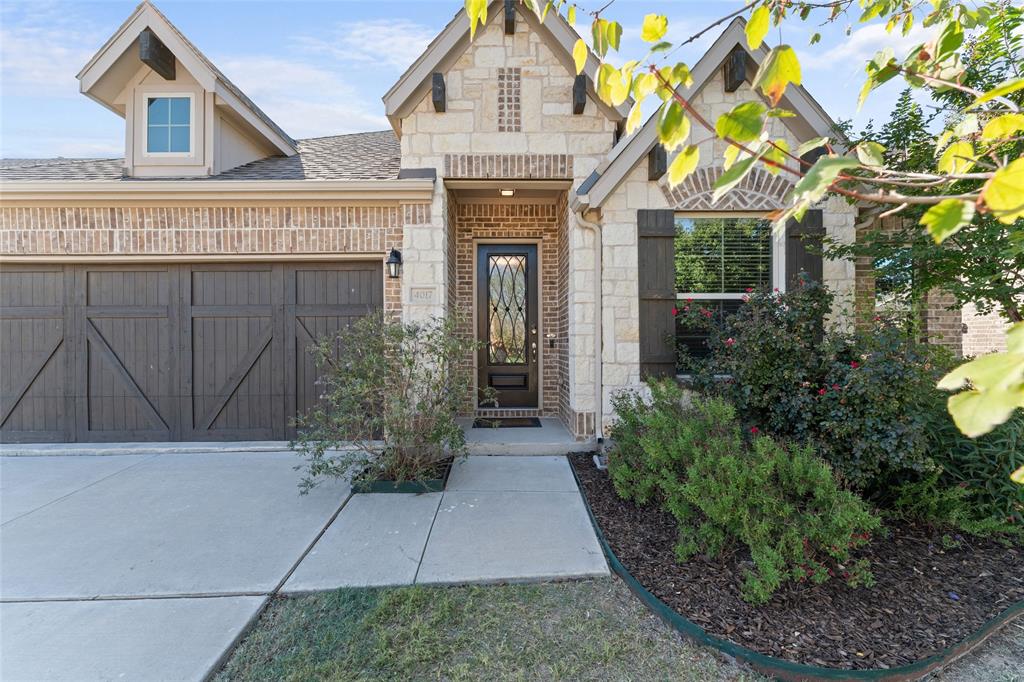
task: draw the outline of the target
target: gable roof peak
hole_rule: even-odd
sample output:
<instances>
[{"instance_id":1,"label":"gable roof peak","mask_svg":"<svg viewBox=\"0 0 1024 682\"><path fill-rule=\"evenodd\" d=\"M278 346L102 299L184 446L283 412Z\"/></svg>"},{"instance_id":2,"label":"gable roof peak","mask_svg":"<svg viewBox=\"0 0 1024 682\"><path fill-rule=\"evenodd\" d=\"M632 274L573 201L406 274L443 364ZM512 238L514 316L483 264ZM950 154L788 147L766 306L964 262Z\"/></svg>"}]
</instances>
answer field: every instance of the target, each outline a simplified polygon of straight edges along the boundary
<instances>
[{"instance_id":1,"label":"gable roof peak","mask_svg":"<svg viewBox=\"0 0 1024 682\"><path fill-rule=\"evenodd\" d=\"M134 10L80 71L77 75L82 93L123 117L126 111L114 101L117 95L142 63L138 55L137 41L141 32L146 29L151 30L189 73L208 91L218 95L225 104L249 124L268 142L282 153L289 156L297 153L297 143L231 81L167 18L151 0L142 0Z\"/></svg>"},{"instance_id":2,"label":"gable roof peak","mask_svg":"<svg viewBox=\"0 0 1024 682\"><path fill-rule=\"evenodd\" d=\"M432 72L448 69L471 45L469 20L464 7L456 12L453 18L382 98L387 116L397 134L401 134L400 120L408 115L427 92ZM520 3L515 3L515 10L530 29L536 32L574 75L575 69L572 51L579 34L559 12L549 12L542 23L533 11L521 9ZM588 56L583 72L588 78L588 93L606 115L617 121L625 121L633 102L632 98L615 108L602 102L594 90L600 59L588 49ZM493 23L500 21L504 12L497 9L504 6L504 0L491 0L488 7L488 23L477 28L478 33Z\"/></svg>"}]
</instances>

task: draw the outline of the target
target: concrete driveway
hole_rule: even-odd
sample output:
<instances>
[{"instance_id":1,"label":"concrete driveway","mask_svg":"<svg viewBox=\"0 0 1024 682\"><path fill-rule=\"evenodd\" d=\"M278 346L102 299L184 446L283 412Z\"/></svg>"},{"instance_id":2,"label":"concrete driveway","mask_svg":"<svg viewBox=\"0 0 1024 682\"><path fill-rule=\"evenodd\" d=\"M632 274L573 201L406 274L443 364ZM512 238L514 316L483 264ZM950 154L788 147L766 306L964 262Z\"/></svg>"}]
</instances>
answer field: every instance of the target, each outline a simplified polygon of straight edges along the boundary
<instances>
[{"instance_id":1,"label":"concrete driveway","mask_svg":"<svg viewBox=\"0 0 1024 682\"><path fill-rule=\"evenodd\" d=\"M565 456L471 457L456 464L444 493L351 495L343 483L327 483L301 497L293 452L184 452L172 454L41 456L0 456L0 680L201 680L217 666L272 594L351 587L553 580L610 574Z\"/></svg>"},{"instance_id":2,"label":"concrete driveway","mask_svg":"<svg viewBox=\"0 0 1024 682\"><path fill-rule=\"evenodd\" d=\"M295 454L288 452L227 452L205 454L15 457L0 457L0 629L0 680L198 680L212 669L261 608L268 594L281 585L344 503L349 493L347 484L325 484L306 496L298 495Z\"/></svg>"}]
</instances>

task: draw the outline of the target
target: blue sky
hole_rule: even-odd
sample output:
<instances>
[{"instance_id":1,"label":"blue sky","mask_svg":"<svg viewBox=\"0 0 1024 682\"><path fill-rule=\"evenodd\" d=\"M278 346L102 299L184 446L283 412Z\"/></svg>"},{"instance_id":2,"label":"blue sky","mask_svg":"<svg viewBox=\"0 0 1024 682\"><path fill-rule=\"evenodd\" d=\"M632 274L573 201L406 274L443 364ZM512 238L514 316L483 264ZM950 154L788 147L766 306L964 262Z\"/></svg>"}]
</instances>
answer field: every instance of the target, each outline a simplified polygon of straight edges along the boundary
<instances>
[{"instance_id":1,"label":"blue sky","mask_svg":"<svg viewBox=\"0 0 1024 682\"><path fill-rule=\"evenodd\" d=\"M461 6L459 0L375 1L228 1L156 0L156 4L210 59L291 135L298 138L387 128L380 97ZM135 1L5 0L0 5L0 157L121 156L123 147L123 120L79 93L75 74L136 6ZM908 38L886 35L880 25L853 25L851 35L844 34L849 20L822 29L795 19L769 34L769 42L787 42L796 48L804 65L804 84L834 118L853 118L859 126L871 118L884 121L900 88L893 83L872 97L861 113L855 111L865 60L884 45L894 46L899 53L926 35L918 29ZM670 22L668 40L679 41L740 6L740 1L711 0L671 2L617 0L604 15L624 24L622 59L644 56L638 30L644 13L666 13ZM715 29L677 54L692 65L720 31ZM808 39L815 30L822 31L822 42L809 48ZM587 21L581 11L580 27Z\"/></svg>"}]
</instances>

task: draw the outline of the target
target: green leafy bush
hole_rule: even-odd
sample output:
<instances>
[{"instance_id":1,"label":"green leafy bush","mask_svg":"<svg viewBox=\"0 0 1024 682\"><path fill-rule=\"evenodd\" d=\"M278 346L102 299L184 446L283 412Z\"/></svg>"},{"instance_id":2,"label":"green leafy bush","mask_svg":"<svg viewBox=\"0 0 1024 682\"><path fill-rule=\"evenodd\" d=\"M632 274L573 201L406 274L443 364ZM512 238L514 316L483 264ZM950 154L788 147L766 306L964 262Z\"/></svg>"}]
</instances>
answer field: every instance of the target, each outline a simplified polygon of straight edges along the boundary
<instances>
[{"instance_id":1,"label":"green leafy bush","mask_svg":"<svg viewBox=\"0 0 1024 682\"><path fill-rule=\"evenodd\" d=\"M1024 526L1024 486L1013 482L1007 474L1024 465L1024 411L1019 411L1006 422L987 434L973 439L965 436L958 430L949 417L943 400L937 400L933 407L929 428L929 437L932 456L942 468L941 477L937 480L943 485L962 489L971 508L971 517L976 520L986 517L991 517L1003 523L1016 524L1018 528Z\"/></svg>"},{"instance_id":2,"label":"green leafy bush","mask_svg":"<svg viewBox=\"0 0 1024 682\"><path fill-rule=\"evenodd\" d=\"M425 323L403 323L378 312L361 319L311 347L322 377L317 381L322 393L316 406L297 420L298 438L291 445L304 459L301 488L305 492L327 477L358 477L399 481L432 477L442 459L465 454L465 436L455 417L474 399L472 365L464 361L477 348L477 343L458 334L456 319L435 319Z\"/></svg>"},{"instance_id":3,"label":"green leafy bush","mask_svg":"<svg viewBox=\"0 0 1024 682\"><path fill-rule=\"evenodd\" d=\"M892 509L896 515L903 518L964 531L973 535L986 536L998 533L1014 532L1015 528L1004 520L986 513L971 501L972 491L965 485L950 486L942 482L942 471L934 471L918 481L905 482L896 487Z\"/></svg>"},{"instance_id":4,"label":"green leafy bush","mask_svg":"<svg viewBox=\"0 0 1024 682\"><path fill-rule=\"evenodd\" d=\"M870 584L872 577L865 562L852 559L851 550L866 543L880 522L855 494L840 489L829 466L814 455L811 447L784 447L770 437L754 434L747 442L731 405L720 398L689 400L672 380L651 383L652 401L644 401L636 396L617 398L619 421L612 431L614 445L608 459L611 478L618 494L642 504L656 501L678 520L680 535L675 549L678 560L685 561L700 551L716 555L727 543L740 542L749 549L755 568L745 576L744 597L752 602L763 603L786 581L824 582L837 573L853 584Z\"/></svg>"},{"instance_id":5,"label":"green leafy bush","mask_svg":"<svg viewBox=\"0 0 1024 682\"><path fill-rule=\"evenodd\" d=\"M893 481L934 470L927 403L931 396L939 395L934 383L952 361L942 349L915 341L902 325L879 319L870 330L848 332L827 328L824 322L834 300L829 290L811 281L784 293L752 292L740 310L717 325L696 306L683 311L688 325L703 323L710 333L710 357L702 362L690 359L687 370L694 375L695 387L728 397L745 420L774 435L811 445L853 489L873 494Z\"/></svg>"}]
</instances>

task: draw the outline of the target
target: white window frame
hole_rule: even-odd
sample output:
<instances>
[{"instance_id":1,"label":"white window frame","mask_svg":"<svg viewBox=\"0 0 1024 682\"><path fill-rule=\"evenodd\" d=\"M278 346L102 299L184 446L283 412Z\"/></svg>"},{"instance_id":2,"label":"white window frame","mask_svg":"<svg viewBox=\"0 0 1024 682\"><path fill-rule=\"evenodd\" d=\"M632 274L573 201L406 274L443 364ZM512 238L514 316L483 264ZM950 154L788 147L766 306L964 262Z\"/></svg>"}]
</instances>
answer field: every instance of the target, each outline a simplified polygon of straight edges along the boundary
<instances>
[{"instance_id":1,"label":"white window frame","mask_svg":"<svg viewBox=\"0 0 1024 682\"><path fill-rule=\"evenodd\" d=\"M196 104L196 100L193 92L142 92L143 123L142 146L143 156L153 158L195 158ZM148 147L148 139L149 121L148 117L149 107L149 100L158 98L187 98L189 102L189 152L149 152Z\"/></svg>"},{"instance_id":2,"label":"white window frame","mask_svg":"<svg viewBox=\"0 0 1024 682\"><path fill-rule=\"evenodd\" d=\"M786 238L785 229L772 228L772 287L781 293L785 292L786 252ZM739 212L731 211L711 212L675 211L674 218L704 219L713 218L755 218L765 220L769 220L763 212ZM741 300L749 294L743 293L682 293L676 292L676 300Z\"/></svg>"}]
</instances>

